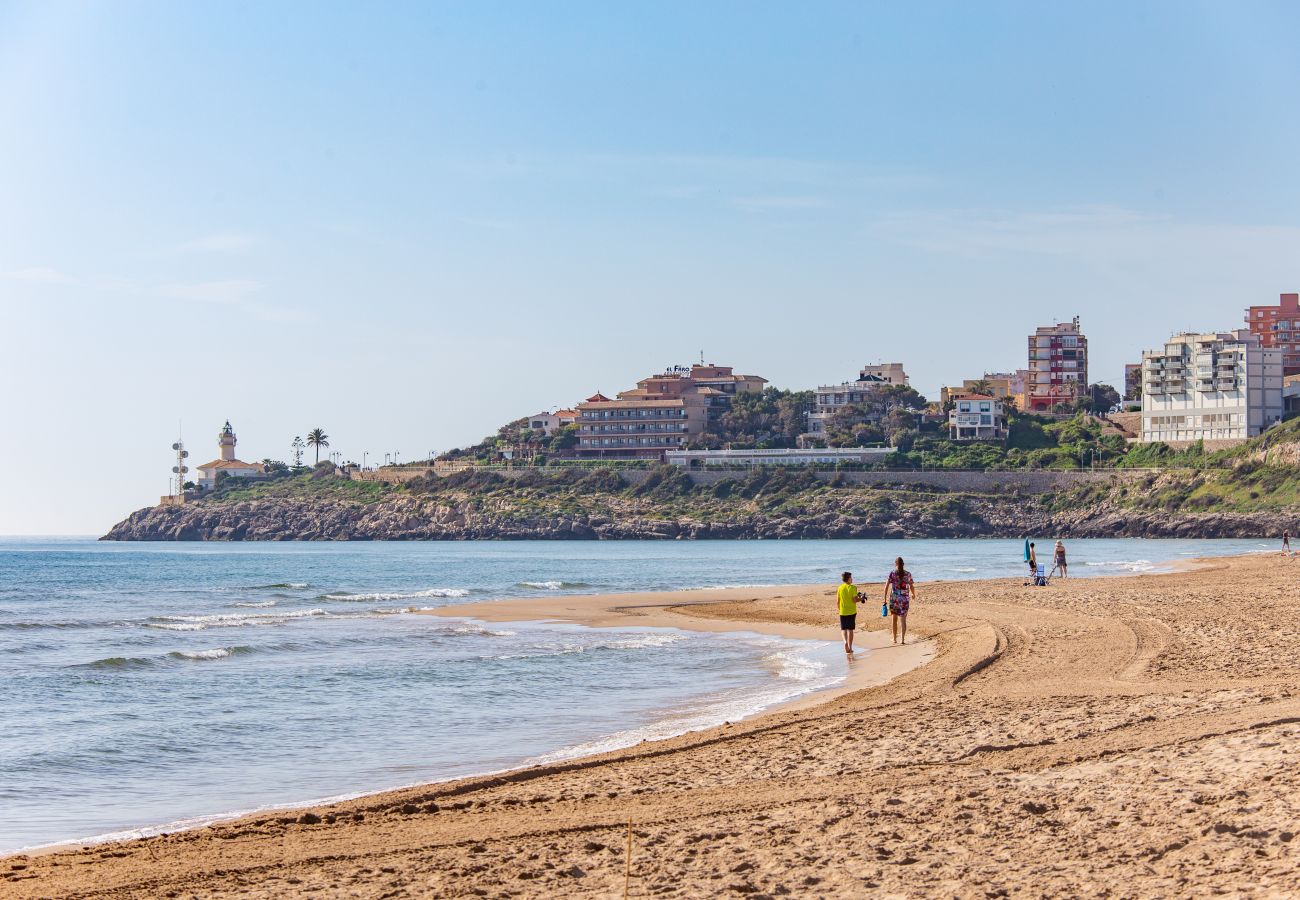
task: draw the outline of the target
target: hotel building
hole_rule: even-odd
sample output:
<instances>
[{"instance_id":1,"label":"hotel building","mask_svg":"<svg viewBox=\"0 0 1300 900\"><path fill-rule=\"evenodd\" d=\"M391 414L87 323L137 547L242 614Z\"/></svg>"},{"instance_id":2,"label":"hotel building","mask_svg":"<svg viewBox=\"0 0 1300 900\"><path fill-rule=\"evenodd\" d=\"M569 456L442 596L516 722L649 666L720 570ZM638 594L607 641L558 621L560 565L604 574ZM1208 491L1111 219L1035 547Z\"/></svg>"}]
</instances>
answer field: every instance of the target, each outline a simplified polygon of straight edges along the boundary
<instances>
[{"instance_id":1,"label":"hotel building","mask_svg":"<svg viewBox=\"0 0 1300 900\"><path fill-rule=\"evenodd\" d=\"M1028 339L1028 359L1029 377L1026 387L1026 411L1052 414L1059 403L1072 408L1076 400L1088 395L1088 355L1087 340L1080 330L1080 321L1077 316L1070 322L1040 327Z\"/></svg>"},{"instance_id":2,"label":"hotel building","mask_svg":"<svg viewBox=\"0 0 1300 900\"><path fill-rule=\"evenodd\" d=\"M1173 336L1162 349L1143 352L1142 442L1160 441L1178 447L1200 439L1219 448L1253 437L1282 419L1283 410L1282 349L1264 346L1258 335L1244 330L1203 334L1185 333Z\"/></svg>"},{"instance_id":3,"label":"hotel building","mask_svg":"<svg viewBox=\"0 0 1300 900\"><path fill-rule=\"evenodd\" d=\"M1251 333L1259 337L1263 348L1276 348L1282 351L1282 365L1284 375L1300 374L1300 293L1285 293L1280 295L1280 303L1270 306L1250 306L1246 312L1246 323Z\"/></svg>"},{"instance_id":4,"label":"hotel building","mask_svg":"<svg viewBox=\"0 0 1300 900\"><path fill-rule=\"evenodd\" d=\"M597 394L578 405L576 423L579 428L578 455L641 458L661 458L668 449L680 449L708 430L709 423L729 408L735 394L760 391L767 380L757 376L733 374L731 367L697 365L689 367L677 367L639 381L636 388L619 394L615 400Z\"/></svg>"},{"instance_id":5,"label":"hotel building","mask_svg":"<svg viewBox=\"0 0 1300 900\"><path fill-rule=\"evenodd\" d=\"M884 363L862 367L857 381L818 387L815 392L814 409L808 413L808 430L803 437L825 437L827 421L843 407L865 402L870 394L885 386L910 384L902 363Z\"/></svg>"}]
</instances>

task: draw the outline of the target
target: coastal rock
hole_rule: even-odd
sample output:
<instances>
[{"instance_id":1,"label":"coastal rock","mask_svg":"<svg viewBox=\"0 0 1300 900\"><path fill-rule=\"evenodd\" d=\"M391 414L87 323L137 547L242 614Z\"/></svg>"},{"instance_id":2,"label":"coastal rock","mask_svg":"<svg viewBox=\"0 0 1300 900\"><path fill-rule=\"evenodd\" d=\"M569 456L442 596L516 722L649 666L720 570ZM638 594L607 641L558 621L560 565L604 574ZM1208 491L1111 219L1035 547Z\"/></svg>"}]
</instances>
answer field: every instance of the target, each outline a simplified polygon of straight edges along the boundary
<instances>
[{"instance_id":1,"label":"coastal rock","mask_svg":"<svg viewBox=\"0 0 1300 900\"><path fill-rule=\"evenodd\" d=\"M1297 531L1295 517L1282 511L1217 512L1138 510L1102 503L1054 511L1041 504L1017 497L965 496L958 502L912 510L906 493L900 491L890 507L863 514L849 508L821 510L804 515L745 512L726 522L646 516L653 504L640 509L619 509L617 515L528 515L509 503L441 502L406 495L367 504L324 498L273 498L235 503L200 501L180 506L159 506L136 511L109 531L104 539L129 541L360 540L523 540L824 539L983 537L1021 537L1029 533L1065 537L1145 537L1222 538L1275 536L1285 529Z\"/></svg>"}]
</instances>

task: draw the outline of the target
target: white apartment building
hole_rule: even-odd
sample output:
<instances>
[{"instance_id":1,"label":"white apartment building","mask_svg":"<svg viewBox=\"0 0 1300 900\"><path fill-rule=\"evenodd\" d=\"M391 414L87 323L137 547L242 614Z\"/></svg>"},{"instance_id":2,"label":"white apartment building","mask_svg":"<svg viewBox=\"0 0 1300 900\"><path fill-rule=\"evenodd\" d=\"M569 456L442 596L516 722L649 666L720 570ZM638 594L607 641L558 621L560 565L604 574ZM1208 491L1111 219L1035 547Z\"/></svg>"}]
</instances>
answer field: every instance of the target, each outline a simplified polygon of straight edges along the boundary
<instances>
[{"instance_id":1,"label":"white apartment building","mask_svg":"<svg viewBox=\"0 0 1300 900\"><path fill-rule=\"evenodd\" d=\"M814 409L808 413L808 436L825 436L827 420L843 407L864 402L871 393L884 386L910 384L902 363L883 363L863 366L856 381L833 385L820 386L816 389Z\"/></svg>"},{"instance_id":2,"label":"white apartment building","mask_svg":"<svg viewBox=\"0 0 1300 900\"><path fill-rule=\"evenodd\" d=\"M1208 442L1239 442L1257 435L1281 420L1283 412L1282 349L1263 346L1258 336L1245 329L1204 334L1184 333L1173 336L1162 350L1144 351L1142 366L1143 389L1141 439L1144 443L1158 441L1178 445L1200 440Z\"/></svg>"},{"instance_id":3,"label":"white apartment building","mask_svg":"<svg viewBox=\"0 0 1300 900\"><path fill-rule=\"evenodd\" d=\"M1007 437L1006 421L1002 403L992 396L977 394L966 394L953 396L954 405L949 415L949 439L956 441L1000 441Z\"/></svg>"}]
</instances>

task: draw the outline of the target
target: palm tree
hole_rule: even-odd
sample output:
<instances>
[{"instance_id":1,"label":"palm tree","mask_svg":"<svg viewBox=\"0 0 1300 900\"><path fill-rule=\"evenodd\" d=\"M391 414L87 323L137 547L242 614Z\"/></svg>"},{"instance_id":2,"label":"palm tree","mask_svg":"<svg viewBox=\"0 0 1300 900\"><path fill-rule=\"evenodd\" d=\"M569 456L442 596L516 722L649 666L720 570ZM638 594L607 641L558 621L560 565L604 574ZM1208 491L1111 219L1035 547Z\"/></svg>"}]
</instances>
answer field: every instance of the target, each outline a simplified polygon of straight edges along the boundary
<instances>
[{"instance_id":1,"label":"palm tree","mask_svg":"<svg viewBox=\"0 0 1300 900\"><path fill-rule=\"evenodd\" d=\"M315 462L319 464L319 455L321 447L330 447L328 437L321 428L315 428L308 432L306 441L307 445L315 447Z\"/></svg>"}]
</instances>

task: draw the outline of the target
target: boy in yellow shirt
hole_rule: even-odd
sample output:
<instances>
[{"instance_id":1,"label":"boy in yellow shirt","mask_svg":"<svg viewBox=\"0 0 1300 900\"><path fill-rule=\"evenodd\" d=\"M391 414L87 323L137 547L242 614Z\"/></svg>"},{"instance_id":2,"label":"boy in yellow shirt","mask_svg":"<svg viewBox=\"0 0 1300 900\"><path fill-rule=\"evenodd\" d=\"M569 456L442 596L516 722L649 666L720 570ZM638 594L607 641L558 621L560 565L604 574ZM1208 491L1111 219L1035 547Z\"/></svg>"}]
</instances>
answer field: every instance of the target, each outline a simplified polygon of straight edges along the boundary
<instances>
[{"instance_id":1,"label":"boy in yellow shirt","mask_svg":"<svg viewBox=\"0 0 1300 900\"><path fill-rule=\"evenodd\" d=\"M856 621L858 589L852 582L852 572L843 572L842 577L843 582L837 589L837 601L845 652L849 654L853 654L853 644Z\"/></svg>"}]
</instances>

